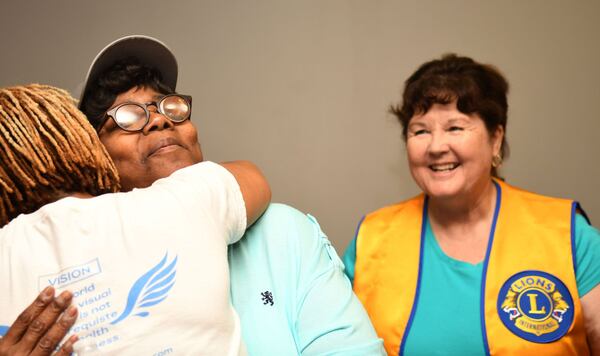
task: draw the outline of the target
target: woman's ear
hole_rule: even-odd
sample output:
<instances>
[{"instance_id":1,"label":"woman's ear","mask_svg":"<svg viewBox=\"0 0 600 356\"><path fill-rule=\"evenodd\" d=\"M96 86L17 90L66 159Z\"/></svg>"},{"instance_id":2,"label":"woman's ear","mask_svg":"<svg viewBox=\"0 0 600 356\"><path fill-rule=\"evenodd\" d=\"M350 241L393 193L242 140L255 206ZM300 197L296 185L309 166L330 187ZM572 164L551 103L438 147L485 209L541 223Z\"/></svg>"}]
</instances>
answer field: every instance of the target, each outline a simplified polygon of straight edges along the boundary
<instances>
[{"instance_id":1,"label":"woman's ear","mask_svg":"<svg viewBox=\"0 0 600 356\"><path fill-rule=\"evenodd\" d=\"M503 142L505 131L504 133L504 128L500 125L498 125L496 129L492 135L491 140L492 140L493 156L501 155L502 144Z\"/></svg>"}]
</instances>

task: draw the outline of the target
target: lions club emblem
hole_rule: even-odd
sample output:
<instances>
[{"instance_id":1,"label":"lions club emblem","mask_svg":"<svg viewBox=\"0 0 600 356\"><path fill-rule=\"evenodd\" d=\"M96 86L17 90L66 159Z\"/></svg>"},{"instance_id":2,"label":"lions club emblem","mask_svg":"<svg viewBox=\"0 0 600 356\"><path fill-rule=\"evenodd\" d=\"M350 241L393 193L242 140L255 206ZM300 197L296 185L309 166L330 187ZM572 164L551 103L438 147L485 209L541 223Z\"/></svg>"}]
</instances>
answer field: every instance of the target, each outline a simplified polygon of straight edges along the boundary
<instances>
[{"instance_id":1,"label":"lions club emblem","mask_svg":"<svg viewBox=\"0 0 600 356\"><path fill-rule=\"evenodd\" d=\"M506 327L514 334L528 341L539 343L546 343L554 341L565 335L569 329L574 319L574 310L572 297L563 282L551 274L539 271L524 271L514 275L503 284L498 297L497 307L500 318Z\"/></svg>"}]
</instances>

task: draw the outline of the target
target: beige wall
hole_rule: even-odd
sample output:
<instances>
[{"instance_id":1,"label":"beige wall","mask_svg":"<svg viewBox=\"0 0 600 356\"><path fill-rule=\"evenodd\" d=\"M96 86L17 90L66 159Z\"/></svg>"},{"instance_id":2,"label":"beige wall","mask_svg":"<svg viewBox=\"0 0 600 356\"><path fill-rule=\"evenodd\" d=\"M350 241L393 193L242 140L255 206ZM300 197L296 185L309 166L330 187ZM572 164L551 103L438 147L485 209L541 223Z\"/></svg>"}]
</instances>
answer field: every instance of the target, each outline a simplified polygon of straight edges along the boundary
<instances>
[{"instance_id":1,"label":"beige wall","mask_svg":"<svg viewBox=\"0 0 600 356\"><path fill-rule=\"evenodd\" d=\"M0 29L3 39L0 58L0 86L38 81L76 90L99 48L123 34L147 34L160 38L172 47L180 62L180 91L194 96L194 121L197 125L205 154L210 160L251 159L262 167L272 183L275 201L285 202L318 217L340 254L353 236L356 223L364 213L418 193L407 169L399 125L386 112L388 105L398 99L403 81L420 63L450 51L468 55L481 61L494 63L505 73L511 84L508 137L512 153L503 172L510 183L542 193L579 199L596 225L600 227L599 159L600 105L600 1L517 0L511 1L197 1L52 1L4 1L0 13Z\"/></svg>"}]
</instances>

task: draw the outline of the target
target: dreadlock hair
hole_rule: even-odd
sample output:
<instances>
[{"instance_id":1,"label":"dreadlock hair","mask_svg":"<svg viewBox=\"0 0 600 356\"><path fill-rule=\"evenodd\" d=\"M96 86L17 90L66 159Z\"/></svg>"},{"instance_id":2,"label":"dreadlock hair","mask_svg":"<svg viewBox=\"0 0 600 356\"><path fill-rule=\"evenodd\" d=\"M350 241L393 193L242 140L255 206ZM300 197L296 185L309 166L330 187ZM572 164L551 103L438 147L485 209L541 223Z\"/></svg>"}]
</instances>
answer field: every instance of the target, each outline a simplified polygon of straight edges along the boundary
<instances>
[{"instance_id":1,"label":"dreadlock hair","mask_svg":"<svg viewBox=\"0 0 600 356\"><path fill-rule=\"evenodd\" d=\"M45 85L32 84L27 86L19 86L0 89L0 227L5 225L19 214L32 212L66 195L74 193L87 193L95 196L109 192L118 192L120 187L119 177L114 164L84 115L76 108L74 99L64 90Z\"/></svg>"},{"instance_id":2,"label":"dreadlock hair","mask_svg":"<svg viewBox=\"0 0 600 356\"><path fill-rule=\"evenodd\" d=\"M99 130L106 112L115 101L117 96L135 87L150 88L161 94L173 94L173 90L163 83L160 71L155 68L144 65L135 57L126 57L116 62L98 77L89 87L84 94L80 106L82 111L96 130Z\"/></svg>"}]
</instances>

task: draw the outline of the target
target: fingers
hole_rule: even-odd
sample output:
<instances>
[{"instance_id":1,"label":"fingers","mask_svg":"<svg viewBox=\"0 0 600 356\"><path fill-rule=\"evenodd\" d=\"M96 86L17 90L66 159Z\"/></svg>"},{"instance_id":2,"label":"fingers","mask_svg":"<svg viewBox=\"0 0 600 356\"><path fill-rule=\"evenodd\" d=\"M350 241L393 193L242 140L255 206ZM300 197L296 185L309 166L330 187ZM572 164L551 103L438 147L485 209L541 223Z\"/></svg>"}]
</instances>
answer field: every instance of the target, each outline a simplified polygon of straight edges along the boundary
<instances>
[{"instance_id":1,"label":"fingers","mask_svg":"<svg viewBox=\"0 0 600 356\"><path fill-rule=\"evenodd\" d=\"M57 353L56 353L52 356L67 356L71 355L74 351L73 344L78 341L78 339L77 335L72 335L62 346Z\"/></svg>"},{"instance_id":2,"label":"fingers","mask_svg":"<svg viewBox=\"0 0 600 356\"><path fill-rule=\"evenodd\" d=\"M9 329L7 333L3 338L4 342L9 345L13 345L19 342L23 335L30 325L47 306L54 297L54 287L48 286L40 293L34 302L23 311Z\"/></svg>"},{"instance_id":3,"label":"fingers","mask_svg":"<svg viewBox=\"0 0 600 356\"><path fill-rule=\"evenodd\" d=\"M40 340L32 351L30 356L36 356L49 355L68 332L75 322L77 318L77 311L76 307L72 305L66 310L58 321L52 325L46 333ZM78 339L73 334L61 348L58 353L60 355L63 349L65 353L70 350L66 355L71 355L73 343Z\"/></svg>"},{"instance_id":4,"label":"fingers","mask_svg":"<svg viewBox=\"0 0 600 356\"><path fill-rule=\"evenodd\" d=\"M40 345L36 345L42 336L45 335L49 328L53 326L61 313L69 306L73 297L72 293L68 291L63 291L60 295L52 300L40 314L39 316L32 321L22 338L21 343L21 350L29 352ZM46 340L45 344L41 346L47 349L49 340ZM59 342L57 341L53 346L54 346ZM51 354L48 352L44 354Z\"/></svg>"}]
</instances>

